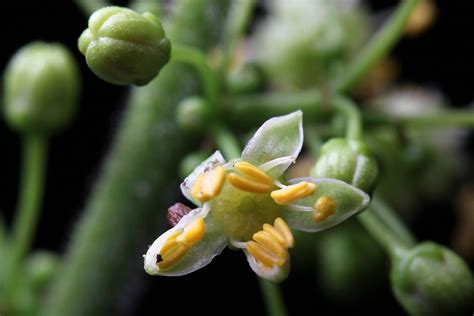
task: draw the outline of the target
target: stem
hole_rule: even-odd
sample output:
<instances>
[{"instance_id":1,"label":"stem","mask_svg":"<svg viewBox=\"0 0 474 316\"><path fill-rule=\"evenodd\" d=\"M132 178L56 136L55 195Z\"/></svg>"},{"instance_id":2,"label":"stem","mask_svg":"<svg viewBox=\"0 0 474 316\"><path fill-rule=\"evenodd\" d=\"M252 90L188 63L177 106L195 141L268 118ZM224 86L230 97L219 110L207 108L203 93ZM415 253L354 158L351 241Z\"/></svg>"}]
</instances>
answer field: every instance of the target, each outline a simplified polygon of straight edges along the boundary
<instances>
[{"instance_id":1,"label":"stem","mask_svg":"<svg viewBox=\"0 0 474 316\"><path fill-rule=\"evenodd\" d=\"M322 97L319 91L315 90L308 90L306 91L291 93L271 93L248 95L240 97L234 97L226 102L225 109L226 115L231 121L236 123L241 127L254 126L260 124L270 117L284 115L297 110L303 110L306 120L316 121L325 117L324 113L329 113L323 107Z\"/></svg>"},{"instance_id":2,"label":"stem","mask_svg":"<svg viewBox=\"0 0 474 316\"><path fill-rule=\"evenodd\" d=\"M392 210L380 200L374 199L368 209L357 217L362 224L372 236L376 240L380 243L383 248L392 256L397 256L401 253L414 246L416 243L412 235Z\"/></svg>"},{"instance_id":3,"label":"stem","mask_svg":"<svg viewBox=\"0 0 474 316\"><path fill-rule=\"evenodd\" d=\"M90 15L95 11L103 7L111 5L109 1L105 0L76 0L76 3L86 16Z\"/></svg>"},{"instance_id":4,"label":"stem","mask_svg":"<svg viewBox=\"0 0 474 316\"><path fill-rule=\"evenodd\" d=\"M222 70L224 71L228 69L232 55L233 54L238 43L244 33L247 26L252 16L253 10L255 6L255 0L241 0L237 1L233 1L230 9L229 16L226 23L225 28L223 40L223 51Z\"/></svg>"},{"instance_id":5,"label":"stem","mask_svg":"<svg viewBox=\"0 0 474 316\"><path fill-rule=\"evenodd\" d=\"M8 258L7 289L11 290L17 279L17 275L23 259L31 246L33 236L36 229L38 218L43 197L47 158L48 141L42 136L32 135L27 135L23 140L23 156L19 199L13 226L12 241Z\"/></svg>"},{"instance_id":6,"label":"stem","mask_svg":"<svg viewBox=\"0 0 474 316\"><path fill-rule=\"evenodd\" d=\"M345 117L347 121L346 128L346 137L349 139L360 140L362 137L362 119L361 114L359 110L355 104L349 99L342 97L337 97L333 103L334 109Z\"/></svg>"},{"instance_id":7,"label":"stem","mask_svg":"<svg viewBox=\"0 0 474 316\"><path fill-rule=\"evenodd\" d=\"M149 12L153 14L158 17L161 17L163 12L162 11L161 1L159 0L131 0L129 3L129 7L133 10L139 13Z\"/></svg>"},{"instance_id":8,"label":"stem","mask_svg":"<svg viewBox=\"0 0 474 316\"><path fill-rule=\"evenodd\" d=\"M233 134L222 124L217 123L210 127L210 131L216 143L218 148L222 151L227 161L241 156L241 148L237 140Z\"/></svg>"},{"instance_id":9,"label":"stem","mask_svg":"<svg viewBox=\"0 0 474 316\"><path fill-rule=\"evenodd\" d=\"M172 46L172 61L186 63L192 65L197 71L203 84L204 94L214 110L217 105L219 90L218 84L213 71L208 65L206 55L199 50L194 47L176 44Z\"/></svg>"},{"instance_id":10,"label":"stem","mask_svg":"<svg viewBox=\"0 0 474 316\"><path fill-rule=\"evenodd\" d=\"M416 240L412 234L393 210L382 200L376 197L372 199L371 205L374 211L384 223L388 227L393 231L404 244L410 247L416 245Z\"/></svg>"},{"instance_id":11,"label":"stem","mask_svg":"<svg viewBox=\"0 0 474 316\"><path fill-rule=\"evenodd\" d=\"M339 78L335 78L333 86L336 93L342 93L346 92L352 87L375 65L384 57L385 57L404 33L406 23L410 16L410 15L420 0L402 0L399 6L388 22L382 27L368 44L348 67L348 68Z\"/></svg>"},{"instance_id":12,"label":"stem","mask_svg":"<svg viewBox=\"0 0 474 316\"><path fill-rule=\"evenodd\" d=\"M287 315L287 313L283 300L282 294L278 285L272 282L259 278L259 282L268 315L275 316L283 316Z\"/></svg>"}]
</instances>

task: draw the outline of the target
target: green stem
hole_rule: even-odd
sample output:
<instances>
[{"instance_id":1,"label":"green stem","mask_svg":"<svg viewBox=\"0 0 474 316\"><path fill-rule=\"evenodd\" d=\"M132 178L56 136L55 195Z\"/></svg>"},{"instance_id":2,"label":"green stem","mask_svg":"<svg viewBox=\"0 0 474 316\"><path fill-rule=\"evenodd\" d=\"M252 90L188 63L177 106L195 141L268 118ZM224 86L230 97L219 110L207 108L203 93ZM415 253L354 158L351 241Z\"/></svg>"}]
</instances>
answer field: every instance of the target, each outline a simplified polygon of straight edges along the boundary
<instances>
[{"instance_id":1,"label":"green stem","mask_svg":"<svg viewBox=\"0 0 474 316\"><path fill-rule=\"evenodd\" d=\"M241 127L249 127L258 125L270 117L284 115L297 110L302 110L305 116L305 120L316 121L324 118L328 112L323 106L322 97L320 92L316 90L309 90L295 93L272 93L248 95L239 97L239 96L234 97L230 100L226 100L225 108L226 116L228 120L237 124Z\"/></svg>"},{"instance_id":2,"label":"green stem","mask_svg":"<svg viewBox=\"0 0 474 316\"><path fill-rule=\"evenodd\" d=\"M212 107L213 110L217 105L219 93L219 88L217 80L214 75L214 71L209 67L206 56L200 50L190 46L176 44L172 46L172 61L186 63L192 65L197 71L203 85L204 93Z\"/></svg>"},{"instance_id":3,"label":"green stem","mask_svg":"<svg viewBox=\"0 0 474 316\"><path fill-rule=\"evenodd\" d=\"M27 135L23 140L23 157L19 199L13 226L12 238L7 267L8 271L7 288L10 289L15 284L22 260L30 248L40 212L40 208L43 197L47 158L47 154L48 144L47 139L42 136L32 135Z\"/></svg>"},{"instance_id":4,"label":"green stem","mask_svg":"<svg viewBox=\"0 0 474 316\"><path fill-rule=\"evenodd\" d=\"M74 0L76 1L76 3L86 16L90 15L95 11L103 7L111 5L109 1L105 0Z\"/></svg>"},{"instance_id":5,"label":"green stem","mask_svg":"<svg viewBox=\"0 0 474 316\"><path fill-rule=\"evenodd\" d=\"M346 127L346 136L348 139L361 140L363 131L362 124L362 119L361 114L359 110L355 104L349 99L342 97L337 97L333 102L334 109L345 117L347 122Z\"/></svg>"},{"instance_id":6,"label":"green stem","mask_svg":"<svg viewBox=\"0 0 474 316\"><path fill-rule=\"evenodd\" d=\"M223 153L223 154L227 160L230 160L241 156L241 148L237 140L233 134L222 124L216 123L211 126L210 131L215 141L217 146Z\"/></svg>"},{"instance_id":7,"label":"green stem","mask_svg":"<svg viewBox=\"0 0 474 316\"><path fill-rule=\"evenodd\" d=\"M278 285L272 282L259 278L259 282L260 286L263 296L267 312L268 315L275 316L283 316L288 315L284 304L282 294Z\"/></svg>"},{"instance_id":8,"label":"green stem","mask_svg":"<svg viewBox=\"0 0 474 316\"><path fill-rule=\"evenodd\" d=\"M393 211L379 199L374 199L368 209L357 217L362 224L373 237L373 238L379 242L392 257L397 256L401 253L414 246L417 243L411 233Z\"/></svg>"},{"instance_id":9,"label":"green stem","mask_svg":"<svg viewBox=\"0 0 474 316\"><path fill-rule=\"evenodd\" d=\"M232 55L235 51L237 45L242 36L243 35L248 24L251 19L252 15L255 5L255 0L240 0L238 1L233 1L230 10L225 27L223 41L223 51L222 70L224 71L228 69Z\"/></svg>"},{"instance_id":10,"label":"green stem","mask_svg":"<svg viewBox=\"0 0 474 316\"><path fill-rule=\"evenodd\" d=\"M410 16L410 15L420 0L402 0L399 6L391 18L373 38L369 43L343 73L339 78L336 78L333 84L334 90L337 94L347 92L353 86L384 57L388 54L395 44L400 39L404 32L406 23Z\"/></svg>"},{"instance_id":11,"label":"green stem","mask_svg":"<svg viewBox=\"0 0 474 316\"><path fill-rule=\"evenodd\" d=\"M149 12L153 14L158 17L162 17L163 12L160 0L133 0L129 2L129 7L133 10L137 12L142 14L145 12Z\"/></svg>"}]
</instances>

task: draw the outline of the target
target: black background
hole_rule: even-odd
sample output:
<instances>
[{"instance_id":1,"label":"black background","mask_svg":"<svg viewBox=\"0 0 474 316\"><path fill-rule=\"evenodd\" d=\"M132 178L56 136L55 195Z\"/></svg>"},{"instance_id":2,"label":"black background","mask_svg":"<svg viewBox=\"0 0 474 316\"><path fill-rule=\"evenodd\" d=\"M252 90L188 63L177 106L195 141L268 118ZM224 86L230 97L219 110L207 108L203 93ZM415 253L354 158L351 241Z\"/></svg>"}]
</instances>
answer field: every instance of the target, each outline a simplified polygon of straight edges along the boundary
<instances>
[{"instance_id":1,"label":"black background","mask_svg":"<svg viewBox=\"0 0 474 316\"><path fill-rule=\"evenodd\" d=\"M81 67L83 82L83 91L79 116L69 129L55 137L52 141L44 209L35 241L34 247L63 251L67 245L69 233L79 215L103 156L108 147L119 118L126 94L126 89L108 84L95 77L88 69L76 48L76 40L86 26L87 20L72 1L62 0L1 2L0 39L2 48L0 52L0 70L3 70L10 56L20 47L33 40L56 41L63 42L74 52ZM144 284L131 286L131 290L118 304L123 305L123 315L156 314L174 307L181 311L215 314L226 313L232 314L245 313L258 315L264 312L257 281L240 252L225 251L224 255L217 257L211 266L186 277L160 280L149 278ZM438 0L439 16L436 25L420 38L402 40L393 53L402 65L401 80L439 87L455 106L464 106L472 101L474 53L472 46L474 7L473 1L444 1ZM382 312L386 315L403 315L388 289L354 306L333 303L323 297L314 285L306 286L314 281L314 275L301 274L294 271L283 287L290 312L294 314L301 309L324 315L351 315L374 312ZM20 156L19 137L0 120L0 207L9 222L15 203L18 181L18 171ZM449 245L454 219L451 215L441 215L415 224L415 234L421 239L430 239ZM398 1L370 1L371 8L380 9L394 5ZM149 288L133 303L138 288ZM224 310L217 309L218 300L226 305ZM116 4L124 5L124 0Z\"/></svg>"}]
</instances>

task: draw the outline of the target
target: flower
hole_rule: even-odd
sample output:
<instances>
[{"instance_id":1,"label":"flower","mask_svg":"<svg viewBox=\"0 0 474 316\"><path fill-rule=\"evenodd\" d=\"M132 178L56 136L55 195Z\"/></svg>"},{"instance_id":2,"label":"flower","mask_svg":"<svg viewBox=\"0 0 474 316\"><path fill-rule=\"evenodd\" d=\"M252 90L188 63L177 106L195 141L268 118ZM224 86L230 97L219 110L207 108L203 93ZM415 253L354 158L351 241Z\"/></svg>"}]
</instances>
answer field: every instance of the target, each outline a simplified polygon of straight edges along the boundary
<instances>
[{"instance_id":1,"label":"flower","mask_svg":"<svg viewBox=\"0 0 474 316\"><path fill-rule=\"evenodd\" d=\"M316 179L311 177L291 179L286 185L282 183L282 176L290 164L294 163L303 145L302 112L297 111L287 115L270 119L261 126L246 146L240 157L227 163L218 150L194 170L181 185L182 193L199 207L183 217L176 226L170 229L155 240L144 257L145 271L152 275L179 276L190 273L205 266L226 247L243 250L251 267L260 277L279 283L287 277L290 265L288 249L294 245L293 236L289 227L305 231L314 232L334 226L367 207L370 197L361 190L340 180L325 178Z\"/></svg>"}]
</instances>

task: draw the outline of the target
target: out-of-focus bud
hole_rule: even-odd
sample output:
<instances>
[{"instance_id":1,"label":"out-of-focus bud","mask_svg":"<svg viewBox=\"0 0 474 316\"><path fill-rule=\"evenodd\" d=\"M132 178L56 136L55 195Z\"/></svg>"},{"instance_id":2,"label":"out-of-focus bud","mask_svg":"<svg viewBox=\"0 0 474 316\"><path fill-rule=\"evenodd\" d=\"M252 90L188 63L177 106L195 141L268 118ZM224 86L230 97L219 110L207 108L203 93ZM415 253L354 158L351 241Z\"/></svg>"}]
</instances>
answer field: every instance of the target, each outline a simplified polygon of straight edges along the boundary
<instances>
[{"instance_id":1,"label":"out-of-focus bud","mask_svg":"<svg viewBox=\"0 0 474 316\"><path fill-rule=\"evenodd\" d=\"M205 125L208 120L209 114L209 104L207 100L201 97L194 96L192 97L186 98L179 103L177 109L177 121L180 127L187 131L196 132L204 129Z\"/></svg>"},{"instance_id":2,"label":"out-of-focus bud","mask_svg":"<svg viewBox=\"0 0 474 316\"><path fill-rule=\"evenodd\" d=\"M52 280L57 269L59 264L59 261L56 255L50 252L44 251L39 251L32 255L28 260L27 265L27 269L28 277L34 289L41 289L45 287Z\"/></svg>"},{"instance_id":3,"label":"out-of-focus bud","mask_svg":"<svg viewBox=\"0 0 474 316\"><path fill-rule=\"evenodd\" d=\"M209 157L209 153L202 151L198 151L189 154L181 161L179 169L179 173L182 179L183 179L190 175L196 167Z\"/></svg>"},{"instance_id":4,"label":"out-of-focus bud","mask_svg":"<svg viewBox=\"0 0 474 316\"><path fill-rule=\"evenodd\" d=\"M263 70L257 63L253 62L248 62L241 68L237 70L230 72L226 80L228 90L232 93L237 94L241 94L254 92L259 90L263 88L265 80L265 76Z\"/></svg>"},{"instance_id":5,"label":"out-of-focus bud","mask_svg":"<svg viewBox=\"0 0 474 316\"><path fill-rule=\"evenodd\" d=\"M424 242L411 250L395 258L392 267L391 276L392 288L399 302L409 314L414 316L437 315L464 315L471 310L474 299L474 282L469 268L459 256L447 248L431 242Z\"/></svg>"},{"instance_id":6,"label":"out-of-focus bud","mask_svg":"<svg viewBox=\"0 0 474 316\"><path fill-rule=\"evenodd\" d=\"M148 83L157 76L162 67L170 60L171 45L165 34L159 19L151 13L147 12L141 15L132 10L120 7L112 6L100 9L93 13L89 20L88 28L83 32L78 41L79 50L85 56L88 65L94 73L102 79L111 83L119 85L135 84L140 86Z\"/></svg>"},{"instance_id":7,"label":"out-of-focus bud","mask_svg":"<svg viewBox=\"0 0 474 316\"><path fill-rule=\"evenodd\" d=\"M376 161L372 156L366 144L360 141L350 140L343 138L333 138L324 144L321 150L321 155L310 174L314 177L321 178L333 178L341 180L353 185L361 189L366 192L371 193L376 183L378 176L378 166Z\"/></svg>"},{"instance_id":8,"label":"out-of-focus bud","mask_svg":"<svg viewBox=\"0 0 474 316\"><path fill-rule=\"evenodd\" d=\"M437 14L437 10L436 6L432 0L422 0L417 6L411 15L407 23L405 31L408 36L413 37L417 36L421 34L427 30L434 22L436 18Z\"/></svg>"},{"instance_id":9,"label":"out-of-focus bud","mask_svg":"<svg viewBox=\"0 0 474 316\"><path fill-rule=\"evenodd\" d=\"M4 113L7 123L14 129L24 133L37 133L48 134L68 124L76 113L80 88L80 80L78 68L75 61L70 53L63 45L56 43L33 42L20 49L13 57L7 66L4 76Z\"/></svg>"}]
</instances>

